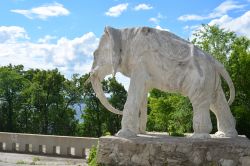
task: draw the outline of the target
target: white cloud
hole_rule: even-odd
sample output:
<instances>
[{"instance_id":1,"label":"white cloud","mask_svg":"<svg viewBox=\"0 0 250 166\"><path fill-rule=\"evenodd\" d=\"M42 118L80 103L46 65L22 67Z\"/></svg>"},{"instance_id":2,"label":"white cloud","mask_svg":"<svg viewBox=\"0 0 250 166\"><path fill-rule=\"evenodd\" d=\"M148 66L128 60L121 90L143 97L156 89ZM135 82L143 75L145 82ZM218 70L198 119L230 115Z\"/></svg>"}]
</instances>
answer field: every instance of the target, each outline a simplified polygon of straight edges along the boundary
<instances>
[{"instance_id":1,"label":"white cloud","mask_svg":"<svg viewBox=\"0 0 250 166\"><path fill-rule=\"evenodd\" d=\"M183 27L184 30L189 31L190 30L194 30L200 27L200 25L193 25L191 26L187 25Z\"/></svg>"},{"instance_id":2,"label":"white cloud","mask_svg":"<svg viewBox=\"0 0 250 166\"><path fill-rule=\"evenodd\" d=\"M143 4L139 4L136 6L134 8L135 11L144 10L149 10L153 8L151 5L142 3Z\"/></svg>"},{"instance_id":3,"label":"white cloud","mask_svg":"<svg viewBox=\"0 0 250 166\"><path fill-rule=\"evenodd\" d=\"M122 4L121 4L114 6L110 8L109 9L105 14L105 15L113 17L117 17L121 15L122 13L123 12L127 10L128 4L129 3L124 3Z\"/></svg>"},{"instance_id":4,"label":"white cloud","mask_svg":"<svg viewBox=\"0 0 250 166\"><path fill-rule=\"evenodd\" d=\"M16 42L16 40L21 39L27 39L29 38L24 28L23 27L13 26L0 26L0 43L4 43L8 42L6 43Z\"/></svg>"},{"instance_id":5,"label":"white cloud","mask_svg":"<svg viewBox=\"0 0 250 166\"><path fill-rule=\"evenodd\" d=\"M128 91L130 83L130 78L125 76L122 74L118 72L116 76L116 80L123 85L126 90Z\"/></svg>"},{"instance_id":6,"label":"white cloud","mask_svg":"<svg viewBox=\"0 0 250 166\"><path fill-rule=\"evenodd\" d=\"M160 22L160 20L159 19L155 17L151 17L149 20L149 21L154 23L155 24L159 24Z\"/></svg>"},{"instance_id":7,"label":"white cloud","mask_svg":"<svg viewBox=\"0 0 250 166\"><path fill-rule=\"evenodd\" d=\"M162 27L158 25L154 28L165 31L170 31L170 30L166 28L162 28Z\"/></svg>"},{"instance_id":8,"label":"white cloud","mask_svg":"<svg viewBox=\"0 0 250 166\"><path fill-rule=\"evenodd\" d=\"M90 72L92 65L92 60L91 60L86 63L76 63L73 68L73 72L76 73L86 73Z\"/></svg>"},{"instance_id":9,"label":"white cloud","mask_svg":"<svg viewBox=\"0 0 250 166\"><path fill-rule=\"evenodd\" d=\"M70 14L69 10L67 10L62 4L56 3L52 3L54 4L48 4L37 7L35 7L31 9L27 10L17 9L13 9L10 11L16 13L21 14L30 19L34 19L36 18L45 20L49 17L64 16L68 15Z\"/></svg>"},{"instance_id":10,"label":"white cloud","mask_svg":"<svg viewBox=\"0 0 250 166\"><path fill-rule=\"evenodd\" d=\"M63 37L58 39L53 43L45 40L39 43L37 42L31 42L26 39L27 33L23 28L19 27L15 27L14 29L21 30L19 35L14 31L10 31L8 35L8 40L6 40L6 36L0 35L0 41L5 41L0 43L0 60L0 66L7 65L10 63L14 65L23 64L27 68L31 68L52 69L57 67L62 73L68 76L76 72L83 74L89 71L92 63L92 53L97 47L99 40L94 33L90 32L85 34L78 38L70 39ZM11 29L11 27L0 27L0 34L6 30L4 29ZM24 40L16 40L16 38L20 39ZM11 40L13 42L8 42ZM44 38L46 39L46 35Z\"/></svg>"},{"instance_id":11,"label":"white cloud","mask_svg":"<svg viewBox=\"0 0 250 166\"><path fill-rule=\"evenodd\" d=\"M23 42L25 43L1 43L0 46L1 53L0 54L1 59L0 64L1 66L10 64L17 65L21 64L25 66L27 68L33 68L50 69L55 68L55 67L52 62L50 62L46 60L47 58L45 46L40 46L29 43Z\"/></svg>"},{"instance_id":12,"label":"white cloud","mask_svg":"<svg viewBox=\"0 0 250 166\"><path fill-rule=\"evenodd\" d=\"M200 16L202 15L190 14L183 15L179 17L178 16L178 20L185 21L196 20L196 21L200 20L211 19L220 17L228 12L232 10L239 9L241 9L245 7L247 5L240 4L236 1L232 0L227 0L223 2L218 6L210 13L208 15Z\"/></svg>"},{"instance_id":13,"label":"white cloud","mask_svg":"<svg viewBox=\"0 0 250 166\"><path fill-rule=\"evenodd\" d=\"M159 13L158 13L156 17L153 17L149 18L149 21L155 23L153 24L159 25L159 24L162 18L163 20L165 17Z\"/></svg>"},{"instance_id":14,"label":"white cloud","mask_svg":"<svg viewBox=\"0 0 250 166\"><path fill-rule=\"evenodd\" d=\"M188 15L183 15L179 17L178 16L178 20L184 21L197 20L195 21L207 19L207 17L206 16L202 16L193 14L186 14Z\"/></svg>"},{"instance_id":15,"label":"white cloud","mask_svg":"<svg viewBox=\"0 0 250 166\"><path fill-rule=\"evenodd\" d=\"M52 40L58 38L55 36L47 35L42 38L38 39L38 43L48 43Z\"/></svg>"},{"instance_id":16,"label":"white cloud","mask_svg":"<svg viewBox=\"0 0 250 166\"><path fill-rule=\"evenodd\" d=\"M213 13L209 16L211 17L220 16L227 13L228 11L236 9L241 9L245 7L247 5L240 4L236 1L232 0L228 0L224 2L219 5L219 6L215 8Z\"/></svg>"},{"instance_id":17,"label":"white cloud","mask_svg":"<svg viewBox=\"0 0 250 166\"><path fill-rule=\"evenodd\" d=\"M209 25L213 25L217 24L218 25L222 28L224 28L228 30L233 31L241 35L244 35L250 38L250 11L247 11L242 15L236 18L229 17L228 15L225 15L217 19L211 20L209 24Z\"/></svg>"},{"instance_id":18,"label":"white cloud","mask_svg":"<svg viewBox=\"0 0 250 166\"><path fill-rule=\"evenodd\" d=\"M248 37L249 39L250 37L250 11L248 11L236 18L233 18L227 15L224 15L219 18L214 19L209 22L208 24L211 25L217 25L221 28L223 28L227 30L232 31L239 35L243 35ZM198 30L199 30L203 31L203 27L200 25L195 25L191 26L186 26L182 29L189 31L190 29L190 40L194 39L195 36L193 34Z\"/></svg>"}]
</instances>

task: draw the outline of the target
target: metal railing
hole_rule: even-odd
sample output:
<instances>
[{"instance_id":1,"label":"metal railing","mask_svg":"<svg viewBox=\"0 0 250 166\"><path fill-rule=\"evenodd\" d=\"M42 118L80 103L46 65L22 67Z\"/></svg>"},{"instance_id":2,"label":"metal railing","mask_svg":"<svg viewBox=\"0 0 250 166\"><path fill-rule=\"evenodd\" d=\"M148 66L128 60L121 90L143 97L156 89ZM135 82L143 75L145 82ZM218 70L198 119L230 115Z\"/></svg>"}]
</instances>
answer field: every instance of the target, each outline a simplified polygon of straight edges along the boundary
<instances>
[{"instance_id":1,"label":"metal railing","mask_svg":"<svg viewBox=\"0 0 250 166\"><path fill-rule=\"evenodd\" d=\"M32 134L14 133L0 132L0 151L7 152L26 153L35 154L54 155L71 157L84 158L86 157L86 150L91 148L93 146L97 145L98 141L98 138L84 137L61 136L49 135Z\"/></svg>"}]
</instances>

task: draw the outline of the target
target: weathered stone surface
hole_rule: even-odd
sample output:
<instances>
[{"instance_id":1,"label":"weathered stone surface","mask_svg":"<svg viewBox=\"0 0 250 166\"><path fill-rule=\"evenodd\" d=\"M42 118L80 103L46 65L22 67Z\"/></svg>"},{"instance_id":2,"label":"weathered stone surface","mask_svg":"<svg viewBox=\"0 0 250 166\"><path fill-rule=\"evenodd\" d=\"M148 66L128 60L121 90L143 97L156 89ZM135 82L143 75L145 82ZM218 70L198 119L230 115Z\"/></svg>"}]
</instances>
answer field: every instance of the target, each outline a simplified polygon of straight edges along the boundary
<instances>
[{"instance_id":1,"label":"weathered stone surface","mask_svg":"<svg viewBox=\"0 0 250 166\"><path fill-rule=\"evenodd\" d=\"M94 90L101 103L111 112L122 115L121 129L116 135L125 138L146 133L147 115L147 104L148 92L154 88L167 92L177 92L189 98L193 108L193 122L194 138L208 138L209 134L212 130L212 125L209 110L215 113L217 120L217 130L216 135L219 137L236 137L238 134L235 128L236 124L229 107L235 97L235 91L233 83L228 73L223 65L213 57L191 43L169 32L147 27L141 27L118 29L110 27L106 27L102 36L98 47L94 53L94 61L91 69L90 76L87 82L91 82ZM123 111L119 111L110 104L103 91L101 82L106 76L111 74L115 75L117 71L130 78L130 83L126 102ZM230 91L230 98L227 103L220 81L221 77L225 80L229 87Z\"/></svg>"},{"instance_id":2,"label":"weathered stone surface","mask_svg":"<svg viewBox=\"0 0 250 166\"><path fill-rule=\"evenodd\" d=\"M173 137L166 135L154 135L140 135L134 138L129 139L111 136L101 137L99 140L99 147L97 159L98 163L105 165L131 165L135 166L139 165L146 166L158 166L162 165L173 166L194 166L199 165L212 166L250 166L250 140L244 137L230 138L218 138L198 139L183 137Z\"/></svg>"},{"instance_id":3,"label":"weathered stone surface","mask_svg":"<svg viewBox=\"0 0 250 166\"><path fill-rule=\"evenodd\" d=\"M240 162L242 166L250 166L250 156L245 156L240 158Z\"/></svg>"}]
</instances>

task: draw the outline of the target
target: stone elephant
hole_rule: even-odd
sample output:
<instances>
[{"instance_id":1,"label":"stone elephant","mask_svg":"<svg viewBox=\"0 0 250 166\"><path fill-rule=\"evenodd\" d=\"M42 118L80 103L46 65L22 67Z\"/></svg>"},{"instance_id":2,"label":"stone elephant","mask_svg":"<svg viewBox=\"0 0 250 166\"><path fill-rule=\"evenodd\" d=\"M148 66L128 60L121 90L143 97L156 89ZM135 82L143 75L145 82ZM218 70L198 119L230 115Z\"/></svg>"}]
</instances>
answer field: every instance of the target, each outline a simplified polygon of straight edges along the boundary
<instances>
[{"instance_id":1,"label":"stone elephant","mask_svg":"<svg viewBox=\"0 0 250 166\"><path fill-rule=\"evenodd\" d=\"M210 137L209 133L211 132L212 128L209 109L216 114L218 131L216 135L222 137L233 137L237 136L237 132L235 128L235 120L230 111L229 105L233 102L235 95L235 91L234 86L230 77L224 66L211 56L189 42L169 32L147 27L118 29L110 27L105 27L104 33L101 38L98 47L94 53L94 59L89 79L97 96L105 107L109 110L114 113L123 115L122 120L122 128L117 134L118 136L125 137L135 136L139 133L145 133L147 118L147 97L149 89L156 88L168 92L177 92L189 98L192 104L193 110L193 128L194 132L192 136L196 138L205 138ZM101 83L105 76L111 74L115 75L117 71L130 78L130 84L127 99L123 111L120 111L111 106L106 98L102 88ZM221 86L221 82L220 75L226 82L230 89L230 98L228 103Z\"/></svg>"}]
</instances>

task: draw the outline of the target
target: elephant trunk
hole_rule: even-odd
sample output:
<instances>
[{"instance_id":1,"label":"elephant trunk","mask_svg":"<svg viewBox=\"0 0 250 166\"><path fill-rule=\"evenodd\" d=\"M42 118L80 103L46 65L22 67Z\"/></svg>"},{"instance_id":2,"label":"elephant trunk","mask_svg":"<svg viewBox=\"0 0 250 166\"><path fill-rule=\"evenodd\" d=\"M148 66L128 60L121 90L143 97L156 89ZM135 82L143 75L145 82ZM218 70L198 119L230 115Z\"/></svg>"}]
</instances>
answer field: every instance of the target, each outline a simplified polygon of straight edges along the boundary
<instances>
[{"instance_id":1,"label":"elephant trunk","mask_svg":"<svg viewBox=\"0 0 250 166\"><path fill-rule=\"evenodd\" d=\"M109 102L106 97L102 88L101 80L103 80L103 78L99 78L94 72L92 75L91 73L90 79L92 86L96 94L100 101L104 106L107 109L111 112L117 114L122 115L123 113L123 112L114 108Z\"/></svg>"}]
</instances>

